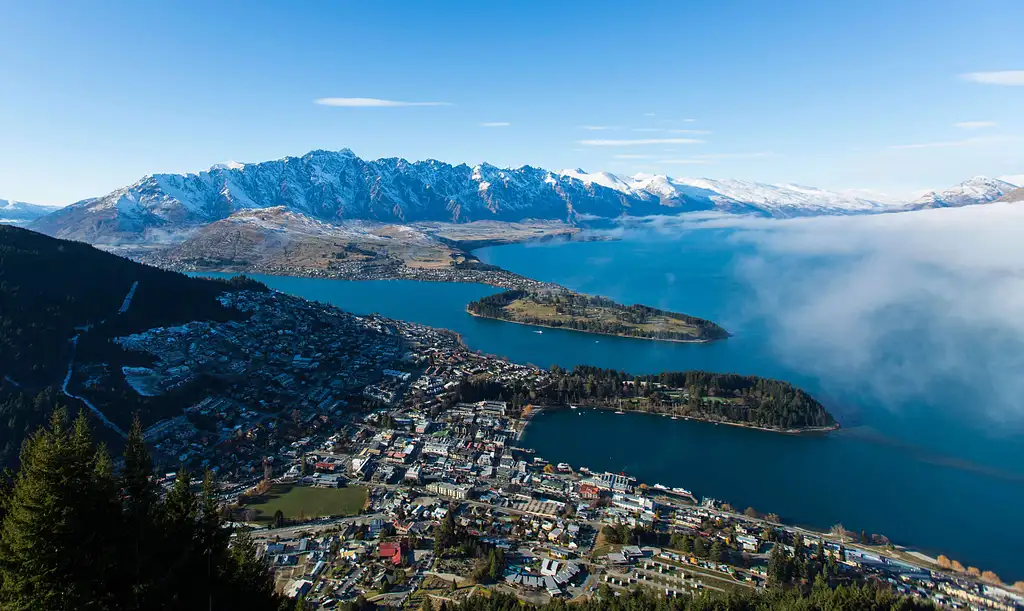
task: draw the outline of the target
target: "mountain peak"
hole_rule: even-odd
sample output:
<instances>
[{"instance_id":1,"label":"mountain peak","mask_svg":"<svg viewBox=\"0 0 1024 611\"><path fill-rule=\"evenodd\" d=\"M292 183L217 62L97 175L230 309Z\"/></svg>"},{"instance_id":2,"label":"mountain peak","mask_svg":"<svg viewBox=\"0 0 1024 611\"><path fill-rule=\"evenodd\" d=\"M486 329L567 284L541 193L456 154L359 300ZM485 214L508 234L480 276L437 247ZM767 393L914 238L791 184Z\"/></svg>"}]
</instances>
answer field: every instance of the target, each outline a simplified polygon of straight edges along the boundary
<instances>
[{"instance_id":1,"label":"mountain peak","mask_svg":"<svg viewBox=\"0 0 1024 611\"><path fill-rule=\"evenodd\" d=\"M926 193L906 206L905 209L910 210L949 207L958 207L992 202L1015 190L1015 185L999 179L979 175L942 191L933 191Z\"/></svg>"}]
</instances>

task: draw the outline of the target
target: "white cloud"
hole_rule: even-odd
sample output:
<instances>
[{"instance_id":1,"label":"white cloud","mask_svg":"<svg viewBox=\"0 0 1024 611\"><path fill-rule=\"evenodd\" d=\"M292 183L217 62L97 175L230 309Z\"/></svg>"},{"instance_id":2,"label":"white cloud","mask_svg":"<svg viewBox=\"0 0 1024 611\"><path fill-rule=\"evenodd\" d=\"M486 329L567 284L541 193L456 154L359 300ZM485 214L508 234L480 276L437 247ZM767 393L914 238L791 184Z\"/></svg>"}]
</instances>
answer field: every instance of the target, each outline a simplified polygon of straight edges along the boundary
<instances>
[{"instance_id":1,"label":"white cloud","mask_svg":"<svg viewBox=\"0 0 1024 611\"><path fill-rule=\"evenodd\" d=\"M645 115L643 116L652 117L656 116L656 114L652 112L648 112L643 114Z\"/></svg>"},{"instance_id":2,"label":"white cloud","mask_svg":"<svg viewBox=\"0 0 1024 611\"><path fill-rule=\"evenodd\" d=\"M584 130L593 131L601 131L608 130L621 129L619 127L603 125L583 125L579 127Z\"/></svg>"},{"instance_id":3,"label":"white cloud","mask_svg":"<svg viewBox=\"0 0 1024 611\"><path fill-rule=\"evenodd\" d=\"M688 240L688 230L733 228L733 240L744 245L732 269L738 281L749 289L750 301L736 316L763 325L771 335L773 356L790 367L819 379L830 396L863 396L894 409L964 410L957 414L980 427L998 421L1020 422L1024 417L1024 377L1019 375L1024 366L1024 278L1024 207L1011 204L990 205L878 215L775 220L708 213L635 220L647 237L653 228L672 240Z\"/></svg>"},{"instance_id":4,"label":"white cloud","mask_svg":"<svg viewBox=\"0 0 1024 611\"><path fill-rule=\"evenodd\" d=\"M1024 70L1007 70L1005 71L974 72L961 75L961 77L969 81L984 84L1012 86L1024 86Z\"/></svg>"},{"instance_id":5,"label":"white cloud","mask_svg":"<svg viewBox=\"0 0 1024 611\"><path fill-rule=\"evenodd\" d=\"M425 106L449 106L453 103L434 101L418 102L400 101L371 98L364 98L330 97L328 98L320 98L315 100L316 104L335 107L402 107Z\"/></svg>"},{"instance_id":6,"label":"white cloud","mask_svg":"<svg viewBox=\"0 0 1024 611\"><path fill-rule=\"evenodd\" d=\"M511 126L511 123L507 122L484 122L479 124L480 127L507 127Z\"/></svg>"},{"instance_id":7,"label":"white cloud","mask_svg":"<svg viewBox=\"0 0 1024 611\"><path fill-rule=\"evenodd\" d=\"M651 155L641 154L617 154L613 156L616 159L650 159L654 157Z\"/></svg>"},{"instance_id":8,"label":"white cloud","mask_svg":"<svg viewBox=\"0 0 1024 611\"><path fill-rule=\"evenodd\" d=\"M941 141L896 145L890 145L889 149L919 149L942 148L952 148L969 146L973 145L1004 141L1007 139L1003 137L973 137L959 140Z\"/></svg>"},{"instance_id":9,"label":"white cloud","mask_svg":"<svg viewBox=\"0 0 1024 611\"><path fill-rule=\"evenodd\" d=\"M774 153L766 152L755 152L751 153L721 153L695 154L686 158L664 159L657 162L662 164L685 165L695 165L712 163L719 160L730 159L750 159L774 156Z\"/></svg>"},{"instance_id":10,"label":"white cloud","mask_svg":"<svg viewBox=\"0 0 1024 611\"><path fill-rule=\"evenodd\" d=\"M631 131L636 132L657 133L680 134L703 135L711 134L712 132L708 130L682 129L674 129L658 128L644 127L642 128L632 128Z\"/></svg>"},{"instance_id":11,"label":"white cloud","mask_svg":"<svg viewBox=\"0 0 1024 611\"><path fill-rule=\"evenodd\" d=\"M954 123L953 126L958 128L965 129L978 129L983 128L992 127L996 126L996 123L991 121L968 121L962 122Z\"/></svg>"},{"instance_id":12,"label":"white cloud","mask_svg":"<svg viewBox=\"0 0 1024 611\"><path fill-rule=\"evenodd\" d=\"M718 160L723 159L748 159L770 157L776 156L775 153L764 151L759 152L733 153L718 153L698 154L693 156L697 158Z\"/></svg>"},{"instance_id":13,"label":"white cloud","mask_svg":"<svg viewBox=\"0 0 1024 611\"><path fill-rule=\"evenodd\" d=\"M657 138L653 139L606 139L584 140L579 141L579 144L586 146L636 146L662 144L700 144L705 142L703 140L684 138Z\"/></svg>"},{"instance_id":14,"label":"white cloud","mask_svg":"<svg viewBox=\"0 0 1024 611\"><path fill-rule=\"evenodd\" d=\"M696 122L696 119L692 118L687 118L682 121L686 122Z\"/></svg>"}]
</instances>

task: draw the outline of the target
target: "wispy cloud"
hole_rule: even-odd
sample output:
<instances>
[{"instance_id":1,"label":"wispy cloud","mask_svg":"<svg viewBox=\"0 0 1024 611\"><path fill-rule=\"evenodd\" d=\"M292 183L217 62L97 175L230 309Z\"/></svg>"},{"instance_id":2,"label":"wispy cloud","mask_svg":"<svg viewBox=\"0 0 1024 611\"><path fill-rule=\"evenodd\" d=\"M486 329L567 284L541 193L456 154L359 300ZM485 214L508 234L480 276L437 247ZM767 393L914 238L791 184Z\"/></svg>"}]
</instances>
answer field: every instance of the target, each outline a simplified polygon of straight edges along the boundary
<instances>
[{"instance_id":1,"label":"wispy cloud","mask_svg":"<svg viewBox=\"0 0 1024 611\"><path fill-rule=\"evenodd\" d=\"M729 153L712 153L695 155L694 157L698 158L711 160L732 159L748 159L770 157L776 156L776 154L768 151L761 151L759 152Z\"/></svg>"},{"instance_id":2,"label":"wispy cloud","mask_svg":"<svg viewBox=\"0 0 1024 611\"><path fill-rule=\"evenodd\" d=\"M693 118L687 118L682 120L685 122L694 122L697 120Z\"/></svg>"},{"instance_id":3,"label":"wispy cloud","mask_svg":"<svg viewBox=\"0 0 1024 611\"><path fill-rule=\"evenodd\" d=\"M733 159L751 159L776 156L770 152L752 152L750 153L720 153L698 154L692 155L685 158L677 158L663 159L657 162L661 164L684 165L697 165L713 163L720 160Z\"/></svg>"},{"instance_id":4,"label":"wispy cloud","mask_svg":"<svg viewBox=\"0 0 1024 611\"><path fill-rule=\"evenodd\" d=\"M579 127L584 130L593 131L601 131L619 129L621 128L615 126L601 125L583 125Z\"/></svg>"},{"instance_id":5,"label":"wispy cloud","mask_svg":"<svg viewBox=\"0 0 1024 611\"><path fill-rule=\"evenodd\" d=\"M1002 71L974 72L962 74L960 78L973 82L984 84L1011 86L1024 86L1024 70L1006 70Z\"/></svg>"},{"instance_id":6,"label":"wispy cloud","mask_svg":"<svg viewBox=\"0 0 1024 611\"><path fill-rule=\"evenodd\" d=\"M920 149L943 148L954 148L1001 141L1006 139L1003 137L973 137L958 140L940 141L895 145L890 145L889 149Z\"/></svg>"},{"instance_id":7,"label":"wispy cloud","mask_svg":"<svg viewBox=\"0 0 1024 611\"><path fill-rule=\"evenodd\" d=\"M650 159L654 157L652 155L642 154L617 154L613 156L616 159L624 159L622 160L631 159L635 160L646 159Z\"/></svg>"},{"instance_id":8,"label":"wispy cloud","mask_svg":"<svg viewBox=\"0 0 1024 611\"><path fill-rule=\"evenodd\" d=\"M632 128L631 131L635 132L656 133L679 134L704 135L711 134L712 132L708 130L682 129L653 128L651 127L643 127L641 128Z\"/></svg>"},{"instance_id":9,"label":"wispy cloud","mask_svg":"<svg viewBox=\"0 0 1024 611\"><path fill-rule=\"evenodd\" d=\"M656 113L652 112L648 112L643 114L645 115L643 116L652 117L656 116Z\"/></svg>"},{"instance_id":10,"label":"wispy cloud","mask_svg":"<svg viewBox=\"0 0 1024 611\"><path fill-rule=\"evenodd\" d=\"M992 127L996 126L996 123L991 121L968 121L964 122L953 123L954 127L965 129L976 129Z\"/></svg>"},{"instance_id":11,"label":"wispy cloud","mask_svg":"<svg viewBox=\"0 0 1024 611\"><path fill-rule=\"evenodd\" d=\"M479 124L480 127L487 127L491 128L500 127L507 127L511 126L511 122L484 122Z\"/></svg>"},{"instance_id":12,"label":"wispy cloud","mask_svg":"<svg viewBox=\"0 0 1024 611\"><path fill-rule=\"evenodd\" d=\"M604 139L582 140L578 143L584 146L604 146L608 147L621 146L634 146L664 144L700 144L705 142L703 140L687 138L655 138L651 139Z\"/></svg>"},{"instance_id":13,"label":"wispy cloud","mask_svg":"<svg viewBox=\"0 0 1024 611\"><path fill-rule=\"evenodd\" d=\"M433 101L401 101L372 98L340 97L316 98L315 103L321 105L336 107L403 107L426 106L452 106L453 104L449 102Z\"/></svg>"}]
</instances>

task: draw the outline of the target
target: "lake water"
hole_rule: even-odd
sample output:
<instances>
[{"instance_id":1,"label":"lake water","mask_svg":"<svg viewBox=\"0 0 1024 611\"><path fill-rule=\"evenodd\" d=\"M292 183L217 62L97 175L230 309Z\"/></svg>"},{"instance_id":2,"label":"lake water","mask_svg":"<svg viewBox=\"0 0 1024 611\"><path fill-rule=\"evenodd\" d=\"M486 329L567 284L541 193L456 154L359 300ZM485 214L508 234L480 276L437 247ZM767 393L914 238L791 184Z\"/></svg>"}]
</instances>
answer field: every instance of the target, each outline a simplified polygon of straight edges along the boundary
<instances>
[{"instance_id":1,"label":"lake water","mask_svg":"<svg viewBox=\"0 0 1024 611\"><path fill-rule=\"evenodd\" d=\"M590 364L638 373L690 369L729 371L783 378L806 388L825 403L845 428L827 436L788 436L638 414L619 415L599 410L553 410L537 416L521 442L549 460L604 470L624 471L646 482L685 487L697 494L780 514L785 520L823 528L841 521L848 529L864 530L996 572L1006 579L1024 579L1024 564L1016 551L1024 548L1024 530L1016 520L1024 503L1024 435L1016 422L993 423L975 406L989 399L977 385L950 379L940 384L902 384L894 372L906 371L906 363L928 363L930 345L913 324L883 339L870 359L851 371L840 358L825 359L819 350L795 351L774 318L764 315L764 294L757 282L785 277L800 265L800 273L828 270L836 261L800 259L757 252L755 247L730 240L728 231L702 230L680 239L633 238L621 241L502 246L478 251L481 259L528 276L629 303L643 303L713 319L735 334L728 340L705 345L645 341L530 327L471 317L463 311L468 302L498 290L484 285L426 283L409 281L338 281L281 277L257 277L273 288L335 305L357 313L376 313L459 331L471 348L540 366ZM757 255L759 280L751 283L749 261Z\"/></svg>"}]
</instances>

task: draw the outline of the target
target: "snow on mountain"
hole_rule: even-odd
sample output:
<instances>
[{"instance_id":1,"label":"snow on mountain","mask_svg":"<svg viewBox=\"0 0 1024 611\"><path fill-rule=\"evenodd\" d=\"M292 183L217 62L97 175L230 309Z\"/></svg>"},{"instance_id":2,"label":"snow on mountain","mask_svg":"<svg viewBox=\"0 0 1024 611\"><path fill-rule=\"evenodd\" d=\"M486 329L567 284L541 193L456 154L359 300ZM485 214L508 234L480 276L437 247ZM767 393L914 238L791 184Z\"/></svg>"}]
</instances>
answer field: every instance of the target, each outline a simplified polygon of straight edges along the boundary
<instances>
[{"instance_id":1,"label":"snow on mountain","mask_svg":"<svg viewBox=\"0 0 1024 611\"><path fill-rule=\"evenodd\" d=\"M278 207L330 225L352 220L404 223L424 221L459 223L482 220L517 221L528 219L575 221L581 218L660 215L709 210L777 217L874 213L905 209L858 192L839 193L788 183L768 184L749 181L674 177L648 174L624 176L603 172L589 173L579 169L554 172L529 166L501 168L485 163L473 167L432 160L412 162L399 158L363 160L347 149L339 151L315 150L305 155L258 163L223 163L197 173L150 175L102 197L82 201L35 220L30 228L58 237L110 245L184 239L180 236L245 210ZM988 202L1011 190L1009 182L977 178L947 192L933 193L920 207Z\"/></svg>"},{"instance_id":2,"label":"snow on mountain","mask_svg":"<svg viewBox=\"0 0 1024 611\"><path fill-rule=\"evenodd\" d=\"M434 160L411 162L396 157L365 161L346 149L338 152L313 151L303 156L258 163L213 166L210 170L192 174L155 174L100 198L81 202L37 221L32 228L54 236L106 244L146 240L151 233L190 229L223 219L240 210L280 206L331 223L354 219L388 222L501 220L515 221L527 218L573 220L581 213L611 218L631 209L640 214L655 214L661 208L656 203L627 197L617 191L560 176L529 166L501 169L486 163L478 166L454 165Z\"/></svg>"},{"instance_id":3,"label":"snow on mountain","mask_svg":"<svg viewBox=\"0 0 1024 611\"><path fill-rule=\"evenodd\" d=\"M564 169L559 172L560 175L576 179L586 184L596 184L611 189L625 193L629 193L633 191L631 184L625 180L613 174L605 172L588 173L581 169Z\"/></svg>"},{"instance_id":4,"label":"snow on mountain","mask_svg":"<svg viewBox=\"0 0 1024 611\"><path fill-rule=\"evenodd\" d=\"M832 192L793 184L769 184L738 180L719 180L703 178L675 178L663 175L642 174L626 177L605 173L588 174L581 170L564 170L559 174L591 184L597 184L636 196L655 199L665 206L690 210L715 209L732 212L745 212L784 217L820 214L844 214L885 211L888 204L857 195Z\"/></svg>"},{"instance_id":5,"label":"snow on mountain","mask_svg":"<svg viewBox=\"0 0 1024 611\"><path fill-rule=\"evenodd\" d=\"M36 219L53 212L58 209L57 207L32 204L12 200L0 199L0 224L23 224Z\"/></svg>"},{"instance_id":6,"label":"snow on mountain","mask_svg":"<svg viewBox=\"0 0 1024 611\"><path fill-rule=\"evenodd\" d=\"M949 207L958 207L992 202L1016 189L1016 185L998 179L981 176L977 176L943 191L932 191L925 194L905 206L904 210L914 210Z\"/></svg>"}]
</instances>

